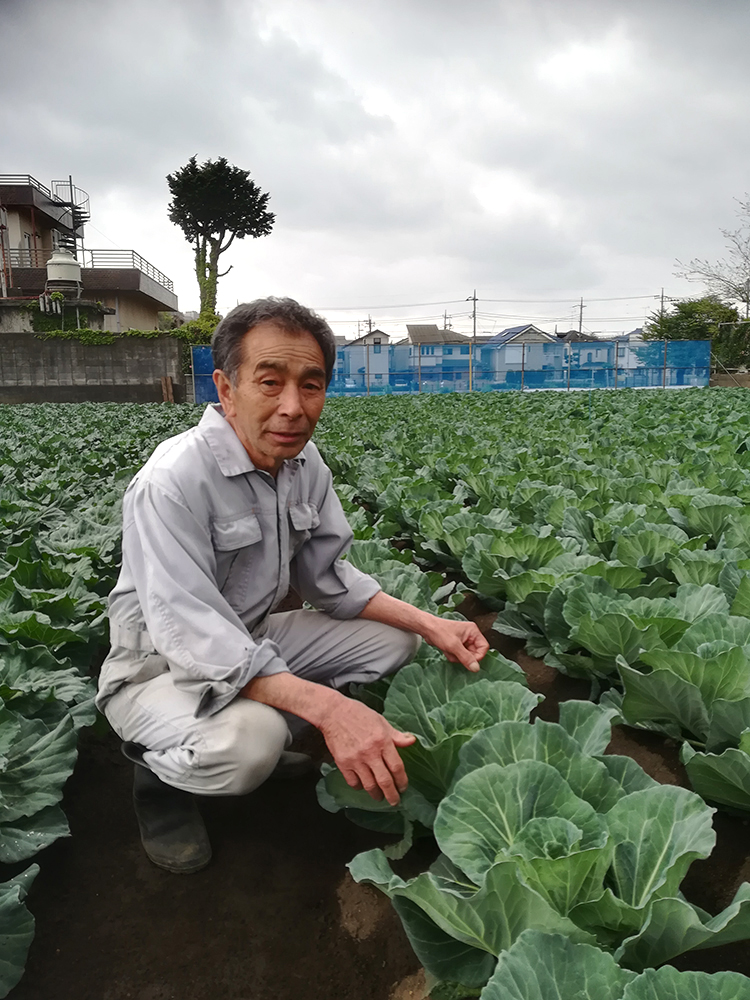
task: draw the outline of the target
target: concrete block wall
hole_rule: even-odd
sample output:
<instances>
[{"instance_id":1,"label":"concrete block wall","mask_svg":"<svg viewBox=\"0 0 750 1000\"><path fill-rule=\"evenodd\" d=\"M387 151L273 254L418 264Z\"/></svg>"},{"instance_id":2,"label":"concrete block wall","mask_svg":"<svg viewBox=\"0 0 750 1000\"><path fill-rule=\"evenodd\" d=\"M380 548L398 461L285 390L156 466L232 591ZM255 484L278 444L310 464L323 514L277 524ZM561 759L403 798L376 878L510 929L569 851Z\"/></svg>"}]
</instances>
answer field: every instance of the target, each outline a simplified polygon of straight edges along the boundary
<instances>
[{"instance_id":1,"label":"concrete block wall","mask_svg":"<svg viewBox=\"0 0 750 1000\"><path fill-rule=\"evenodd\" d=\"M122 337L110 345L91 345L72 340L56 339L42 340L29 332L0 333L0 402L80 402L89 401L162 402L161 378L168 375L172 378L175 401L183 402L185 377L182 372L183 342L167 335L155 338Z\"/></svg>"}]
</instances>

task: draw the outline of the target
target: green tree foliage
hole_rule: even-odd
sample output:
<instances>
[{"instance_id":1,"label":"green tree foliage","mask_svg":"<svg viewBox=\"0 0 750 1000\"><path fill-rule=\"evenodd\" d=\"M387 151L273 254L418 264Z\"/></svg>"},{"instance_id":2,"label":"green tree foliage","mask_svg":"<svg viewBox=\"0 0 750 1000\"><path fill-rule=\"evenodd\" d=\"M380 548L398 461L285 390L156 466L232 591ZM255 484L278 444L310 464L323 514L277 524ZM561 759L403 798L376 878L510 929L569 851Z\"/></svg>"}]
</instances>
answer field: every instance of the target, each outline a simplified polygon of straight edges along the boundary
<instances>
[{"instance_id":1,"label":"green tree foliage","mask_svg":"<svg viewBox=\"0 0 750 1000\"><path fill-rule=\"evenodd\" d=\"M675 302L669 310L652 313L644 327L644 339L693 340L711 340L714 357L720 367L733 368L750 365L750 323L741 321L737 309L712 294L698 299L686 299Z\"/></svg>"},{"instance_id":2,"label":"green tree foliage","mask_svg":"<svg viewBox=\"0 0 750 1000\"><path fill-rule=\"evenodd\" d=\"M258 237L269 234L276 216L267 210L269 194L263 192L250 178L249 172L233 166L223 157L199 165L194 155L184 167L166 177L172 197L168 211L170 220L181 228L195 252L196 275L200 291L200 318L209 321L215 319L218 278L226 274L230 268L219 274L219 256L228 250L235 238Z\"/></svg>"},{"instance_id":3,"label":"green tree foliage","mask_svg":"<svg viewBox=\"0 0 750 1000\"><path fill-rule=\"evenodd\" d=\"M750 318L750 195L746 194L744 200L737 199L736 214L741 223L736 230L720 229L727 251L727 257L714 262L696 257L685 264L678 260L675 274L688 280L699 282L705 286L709 294L723 300L740 303L744 306L745 319Z\"/></svg>"}]
</instances>

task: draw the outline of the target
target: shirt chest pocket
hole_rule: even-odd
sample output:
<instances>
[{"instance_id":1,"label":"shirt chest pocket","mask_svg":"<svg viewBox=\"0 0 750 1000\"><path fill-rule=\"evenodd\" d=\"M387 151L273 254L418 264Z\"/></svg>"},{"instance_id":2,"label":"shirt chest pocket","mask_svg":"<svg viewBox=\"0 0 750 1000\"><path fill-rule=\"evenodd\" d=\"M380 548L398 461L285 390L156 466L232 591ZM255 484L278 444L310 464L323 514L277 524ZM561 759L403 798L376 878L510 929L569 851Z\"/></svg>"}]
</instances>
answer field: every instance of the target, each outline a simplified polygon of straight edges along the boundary
<instances>
[{"instance_id":1,"label":"shirt chest pocket","mask_svg":"<svg viewBox=\"0 0 750 1000\"><path fill-rule=\"evenodd\" d=\"M309 539L313 529L319 526L320 518L316 505L309 503L297 503L289 507L290 537L290 545L291 555L294 556L302 545Z\"/></svg>"},{"instance_id":2,"label":"shirt chest pocket","mask_svg":"<svg viewBox=\"0 0 750 1000\"><path fill-rule=\"evenodd\" d=\"M248 513L239 517L216 520L211 524L211 532L217 567L216 573L217 585L232 606L238 606L243 600L244 579L254 555L260 553L262 537L260 522L255 514Z\"/></svg>"}]
</instances>

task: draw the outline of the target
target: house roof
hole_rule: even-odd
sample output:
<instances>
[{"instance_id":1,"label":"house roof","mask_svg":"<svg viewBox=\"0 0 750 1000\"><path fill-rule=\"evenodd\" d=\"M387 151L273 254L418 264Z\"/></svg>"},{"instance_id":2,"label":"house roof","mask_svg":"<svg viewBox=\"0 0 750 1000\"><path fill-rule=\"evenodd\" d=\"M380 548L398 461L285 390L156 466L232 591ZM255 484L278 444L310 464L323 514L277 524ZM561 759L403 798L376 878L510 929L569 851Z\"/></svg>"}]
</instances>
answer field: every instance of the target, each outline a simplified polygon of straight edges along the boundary
<instances>
[{"instance_id":1,"label":"house roof","mask_svg":"<svg viewBox=\"0 0 750 1000\"><path fill-rule=\"evenodd\" d=\"M487 343L494 344L504 344L509 342L526 332L532 332L540 335L551 341L557 341L556 337L540 329L533 324L522 324L504 330L490 339Z\"/></svg>"},{"instance_id":2,"label":"house roof","mask_svg":"<svg viewBox=\"0 0 750 1000\"><path fill-rule=\"evenodd\" d=\"M582 342L589 341L592 339L590 335L580 333L576 330L570 330L568 331L557 335L559 340L567 343L574 342Z\"/></svg>"},{"instance_id":3,"label":"house roof","mask_svg":"<svg viewBox=\"0 0 750 1000\"><path fill-rule=\"evenodd\" d=\"M434 324L417 325L413 324L407 324L407 341L413 344L457 344L469 342L471 338L452 330L440 329Z\"/></svg>"},{"instance_id":4,"label":"house roof","mask_svg":"<svg viewBox=\"0 0 750 1000\"><path fill-rule=\"evenodd\" d=\"M351 341L347 341L347 346L364 345L368 342L368 338L375 336L379 336L381 339L381 343L388 344L390 343L390 339L389 335L378 329L370 331L364 335Z\"/></svg>"}]
</instances>

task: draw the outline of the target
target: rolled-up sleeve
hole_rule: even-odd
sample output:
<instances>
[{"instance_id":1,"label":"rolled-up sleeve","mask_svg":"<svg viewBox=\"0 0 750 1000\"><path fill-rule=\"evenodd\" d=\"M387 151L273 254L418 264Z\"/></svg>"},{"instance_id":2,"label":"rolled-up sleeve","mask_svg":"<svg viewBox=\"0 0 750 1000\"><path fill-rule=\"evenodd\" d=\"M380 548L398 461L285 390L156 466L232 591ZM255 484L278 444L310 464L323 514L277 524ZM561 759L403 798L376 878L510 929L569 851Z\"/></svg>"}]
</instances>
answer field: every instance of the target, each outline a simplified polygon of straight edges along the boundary
<instances>
[{"instance_id":1,"label":"rolled-up sleeve","mask_svg":"<svg viewBox=\"0 0 750 1000\"><path fill-rule=\"evenodd\" d=\"M380 585L370 576L362 572L342 558L351 545L353 535L338 497L333 489L331 473L326 469L327 486L322 503L318 505L319 524L312 528L309 536L291 563L291 582L297 593L314 607L337 619L350 619L359 615L371 598L381 590Z\"/></svg>"},{"instance_id":2,"label":"rolled-up sleeve","mask_svg":"<svg viewBox=\"0 0 750 1000\"><path fill-rule=\"evenodd\" d=\"M125 510L124 538L130 570L149 636L156 650L168 660L176 686L190 690L198 697L196 716L212 715L230 703L252 678L286 672L288 668L275 643L266 639L255 642L242 621L220 592L216 582L216 559L208 526L200 523L180 498L150 480L134 483Z\"/></svg>"}]
</instances>

